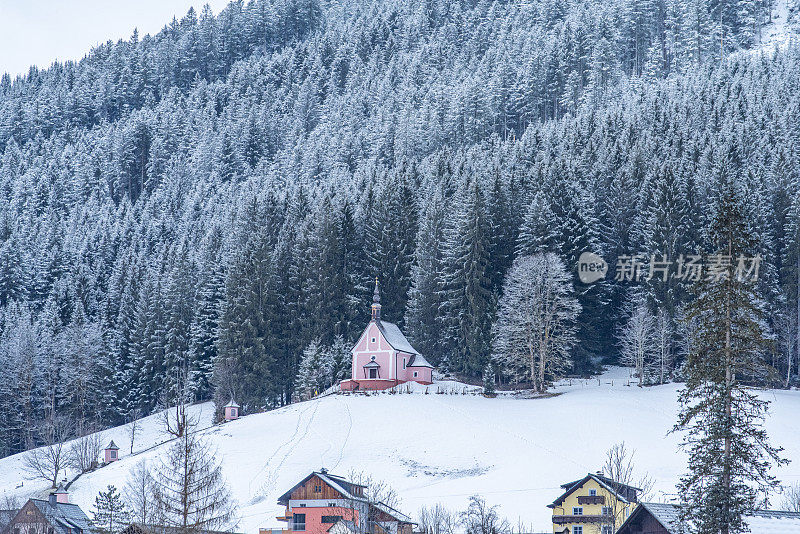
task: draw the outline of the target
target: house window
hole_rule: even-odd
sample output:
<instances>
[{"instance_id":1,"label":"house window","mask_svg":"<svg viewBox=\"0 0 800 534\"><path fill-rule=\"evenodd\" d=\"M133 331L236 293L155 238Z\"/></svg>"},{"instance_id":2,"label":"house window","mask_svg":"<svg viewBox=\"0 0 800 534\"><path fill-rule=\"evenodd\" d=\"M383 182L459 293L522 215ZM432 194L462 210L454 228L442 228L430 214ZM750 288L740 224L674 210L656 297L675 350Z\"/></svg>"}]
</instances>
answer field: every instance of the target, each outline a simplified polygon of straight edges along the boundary
<instances>
[{"instance_id":1,"label":"house window","mask_svg":"<svg viewBox=\"0 0 800 534\"><path fill-rule=\"evenodd\" d=\"M333 502L329 502L328 505L328 507L335 507L336 505L337 504Z\"/></svg>"},{"instance_id":2,"label":"house window","mask_svg":"<svg viewBox=\"0 0 800 534\"><path fill-rule=\"evenodd\" d=\"M236 417L237 415L237 409L235 408L231 408L231 415L232 417Z\"/></svg>"},{"instance_id":3,"label":"house window","mask_svg":"<svg viewBox=\"0 0 800 534\"><path fill-rule=\"evenodd\" d=\"M572 527L572 534L583 534L583 527L581 526L577 526L577 525Z\"/></svg>"},{"instance_id":4,"label":"house window","mask_svg":"<svg viewBox=\"0 0 800 534\"><path fill-rule=\"evenodd\" d=\"M573 515L583 515L583 508L581 507L573 507Z\"/></svg>"},{"instance_id":5,"label":"house window","mask_svg":"<svg viewBox=\"0 0 800 534\"><path fill-rule=\"evenodd\" d=\"M406 358L403 358L403 369L405 370L407 366L407 362Z\"/></svg>"},{"instance_id":6,"label":"house window","mask_svg":"<svg viewBox=\"0 0 800 534\"><path fill-rule=\"evenodd\" d=\"M315 493L319 493L323 490L322 489L321 485L315 485L314 487L314 491Z\"/></svg>"},{"instance_id":7,"label":"house window","mask_svg":"<svg viewBox=\"0 0 800 534\"><path fill-rule=\"evenodd\" d=\"M602 507L601 512L602 515L612 515L612 511L611 507L607 506L603 506L605 507Z\"/></svg>"},{"instance_id":8,"label":"house window","mask_svg":"<svg viewBox=\"0 0 800 534\"><path fill-rule=\"evenodd\" d=\"M332 524L336 523L343 518L339 515L331 515L329 516L322 516L321 521L324 524Z\"/></svg>"},{"instance_id":9,"label":"house window","mask_svg":"<svg viewBox=\"0 0 800 534\"><path fill-rule=\"evenodd\" d=\"M372 368L372 369L369 370L369 377L370 379L374 379L378 378L377 373L377 369Z\"/></svg>"},{"instance_id":10,"label":"house window","mask_svg":"<svg viewBox=\"0 0 800 534\"><path fill-rule=\"evenodd\" d=\"M375 343L376 342L376 338L374 337L371 338L371 343Z\"/></svg>"},{"instance_id":11,"label":"house window","mask_svg":"<svg viewBox=\"0 0 800 534\"><path fill-rule=\"evenodd\" d=\"M597 494L597 493L596 489L589 489L589 496L596 496Z\"/></svg>"},{"instance_id":12,"label":"house window","mask_svg":"<svg viewBox=\"0 0 800 534\"><path fill-rule=\"evenodd\" d=\"M112 459L116 459L117 453L117 452L112 450L111 452L110 450L110 458Z\"/></svg>"},{"instance_id":13,"label":"house window","mask_svg":"<svg viewBox=\"0 0 800 534\"><path fill-rule=\"evenodd\" d=\"M416 370L413 374L413 377L416 377L414 378L418 377L418 373Z\"/></svg>"},{"instance_id":14,"label":"house window","mask_svg":"<svg viewBox=\"0 0 800 534\"><path fill-rule=\"evenodd\" d=\"M292 530L297 531L305 531L306 525L306 514L293 514L293 521Z\"/></svg>"},{"instance_id":15,"label":"house window","mask_svg":"<svg viewBox=\"0 0 800 534\"><path fill-rule=\"evenodd\" d=\"M613 534L613 527L610 525L602 525L601 530L601 534Z\"/></svg>"}]
</instances>

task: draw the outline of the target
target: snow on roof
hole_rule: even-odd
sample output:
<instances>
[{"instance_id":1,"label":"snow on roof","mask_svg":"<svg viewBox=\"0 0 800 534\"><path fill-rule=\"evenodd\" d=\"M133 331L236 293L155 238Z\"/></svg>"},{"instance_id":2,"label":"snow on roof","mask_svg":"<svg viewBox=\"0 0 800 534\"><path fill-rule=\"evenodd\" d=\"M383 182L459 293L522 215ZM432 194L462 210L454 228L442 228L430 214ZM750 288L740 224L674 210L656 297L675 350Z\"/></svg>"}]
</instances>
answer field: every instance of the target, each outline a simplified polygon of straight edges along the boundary
<instances>
[{"instance_id":1,"label":"snow on roof","mask_svg":"<svg viewBox=\"0 0 800 534\"><path fill-rule=\"evenodd\" d=\"M412 354L412 359L406 364L410 367L428 367L433 368L434 366L429 363L421 354Z\"/></svg>"},{"instance_id":2,"label":"snow on roof","mask_svg":"<svg viewBox=\"0 0 800 534\"><path fill-rule=\"evenodd\" d=\"M679 507L673 504L661 503L641 503L641 506L645 509L668 530L672 532L678 531L679 521Z\"/></svg>"},{"instance_id":3,"label":"snow on roof","mask_svg":"<svg viewBox=\"0 0 800 534\"><path fill-rule=\"evenodd\" d=\"M379 510L384 513L396 519L401 522L413 523L410 517L382 502L373 502L372 505Z\"/></svg>"},{"instance_id":4,"label":"snow on roof","mask_svg":"<svg viewBox=\"0 0 800 534\"><path fill-rule=\"evenodd\" d=\"M61 526L65 534L70 529L78 529L88 533L91 529L89 519L78 505L66 503L52 503L48 500L30 499L33 503L54 527Z\"/></svg>"},{"instance_id":5,"label":"snow on roof","mask_svg":"<svg viewBox=\"0 0 800 534\"><path fill-rule=\"evenodd\" d=\"M281 504L285 504L289 499L294 490L305 483L314 476L316 476L340 493L347 499L360 500L364 499L356 496L352 493L352 488L357 487L366 487L360 484L350 482L339 476L330 474L325 470L313 472L304 478L280 497L278 501Z\"/></svg>"},{"instance_id":6,"label":"snow on roof","mask_svg":"<svg viewBox=\"0 0 800 534\"><path fill-rule=\"evenodd\" d=\"M117 446L116 445L112 439L111 441L107 447L106 448L107 450L111 450L111 449L115 450L119 450L119 447Z\"/></svg>"},{"instance_id":7,"label":"snow on roof","mask_svg":"<svg viewBox=\"0 0 800 534\"><path fill-rule=\"evenodd\" d=\"M560 485L567 490L561 495L551 504L547 506L551 508L559 505L572 493L577 489L585 484L588 480L593 479L600 485L613 494L621 501L626 503L630 502L626 491L629 489L636 491L641 491L641 489L628 485L619 483L609 478L596 473L588 473L583 479Z\"/></svg>"},{"instance_id":8,"label":"snow on roof","mask_svg":"<svg viewBox=\"0 0 800 534\"><path fill-rule=\"evenodd\" d=\"M235 408L240 408L240 406L235 402L233 398L231 398L230 402L224 407L226 408L230 407Z\"/></svg>"},{"instance_id":9,"label":"snow on roof","mask_svg":"<svg viewBox=\"0 0 800 534\"><path fill-rule=\"evenodd\" d=\"M800 512L758 510L744 518L752 534L800 534ZM680 531L679 526L680 521L679 514L680 509L678 505L663 503L641 503L641 507L646 510L671 533L676 533Z\"/></svg>"},{"instance_id":10,"label":"snow on roof","mask_svg":"<svg viewBox=\"0 0 800 534\"><path fill-rule=\"evenodd\" d=\"M757 511L753 514L746 517L746 522L753 534L800 534L800 513L796 512L770 511Z\"/></svg>"},{"instance_id":11,"label":"snow on roof","mask_svg":"<svg viewBox=\"0 0 800 534\"><path fill-rule=\"evenodd\" d=\"M408 341L397 325L386 321L378 320L376 323L387 342L396 350L415 355L419 355L419 354Z\"/></svg>"},{"instance_id":12,"label":"snow on roof","mask_svg":"<svg viewBox=\"0 0 800 534\"><path fill-rule=\"evenodd\" d=\"M19 510L0 510L0 531L2 531L12 520Z\"/></svg>"}]
</instances>

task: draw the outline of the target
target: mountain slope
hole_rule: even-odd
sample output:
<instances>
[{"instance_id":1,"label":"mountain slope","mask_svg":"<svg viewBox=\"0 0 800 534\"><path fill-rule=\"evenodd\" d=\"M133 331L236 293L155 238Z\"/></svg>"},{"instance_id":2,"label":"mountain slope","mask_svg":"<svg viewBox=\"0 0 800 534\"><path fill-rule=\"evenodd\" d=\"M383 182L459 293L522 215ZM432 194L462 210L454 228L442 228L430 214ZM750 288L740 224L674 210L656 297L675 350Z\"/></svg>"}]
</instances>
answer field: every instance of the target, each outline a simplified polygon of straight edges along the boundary
<instances>
[{"instance_id":1,"label":"mountain slope","mask_svg":"<svg viewBox=\"0 0 800 534\"><path fill-rule=\"evenodd\" d=\"M650 474L656 480L656 499L668 498L683 468L683 455L676 452L677 436L667 434L675 419L677 384L641 389L628 385L626 369L613 369L598 380L582 380L558 385L556 397L533 399L514 398L510 396L489 399L473 395L409 394L366 396L333 395L250 416L205 431L223 465L235 498L240 502L241 532L255 533L259 527L278 527L276 498L308 472L324 466L341 476L357 470L389 483L401 495L401 510L415 518L420 507L440 502L457 511L464 508L470 495L482 494L490 504L501 504L501 513L515 523L518 519L535 531L549 531L549 511L545 506L560 494L560 484L601 467L606 448L621 440L636 451L637 468ZM775 442L786 447L786 456L795 461L778 474L785 483L800 481L800 391L768 391L763 395L774 402L767 426ZM73 500L89 511L97 492L109 484L123 486L128 472L142 459L152 460L165 451L164 445L131 457L123 453L121 461L79 478L71 487ZM22 454L0 460L0 495L24 497L44 488L40 482L27 482L18 489ZM147 418L140 447L147 447L156 439L156 418ZM106 432L126 452L128 442L123 427ZM193 407L207 423L210 415L210 403Z\"/></svg>"}]
</instances>

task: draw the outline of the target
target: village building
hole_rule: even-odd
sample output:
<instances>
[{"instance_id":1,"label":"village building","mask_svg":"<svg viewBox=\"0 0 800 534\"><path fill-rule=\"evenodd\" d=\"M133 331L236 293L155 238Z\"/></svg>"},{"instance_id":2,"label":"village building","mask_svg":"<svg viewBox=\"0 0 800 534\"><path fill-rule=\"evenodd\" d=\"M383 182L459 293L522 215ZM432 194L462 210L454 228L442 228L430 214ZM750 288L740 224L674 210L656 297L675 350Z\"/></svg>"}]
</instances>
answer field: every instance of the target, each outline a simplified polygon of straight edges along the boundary
<instances>
[{"instance_id":1,"label":"village building","mask_svg":"<svg viewBox=\"0 0 800 534\"><path fill-rule=\"evenodd\" d=\"M238 419L240 415L241 408L232 397L230 401L224 408L224 419L226 422L231 421Z\"/></svg>"},{"instance_id":2,"label":"village building","mask_svg":"<svg viewBox=\"0 0 800 534\"><path fill-rule=\"evenodd\" d=\"M104 463L107 464L117 461L119 458L119 448L112 440L109 444L104 450Z\"/></svg>"},{"instance_id":3,"label":"village building","mask_svg":"<svg viewBox=\"0 0 800 534\"><path fill-rule=\"evenodd\" d=\"M554 534L614 534L619 526L626 520L636 505L639 488L617 482L599 473L590 473L581 479L561 485L565 492L547 507L553 509L552 521Z\"/></svg>"},{"instance_id":4,"label":"village building","mask_svg":"<svg viewBox=\"0 0 800 534\"><path fill-rule=\"evenodd\" d=\"M132 523L119 532L122 534L186 534L186 529L180 527L161 525L144 525L137 523ZM203 529L192 531L196 534L236 534L229 531L219 531Z\"/></svg>"},{"instance_id":5,"label":"village building","mask_svg":"<svg viewBox=\"0 0 800 534\"><path fill-rule=\"evenodd\" d=\"M414 524L409 517L381 502L370 501L365 495L365 486L348 481L322 469L308 475L285 493L278 500L279 504L285 506L285 513L277 519L288 523L288 527L281 531L285 534L294 532L312 534L411 534ZM261 534L271 531L262 529Z\"/></svg>"},{"instance_id":6,"label":"village building","mask_svg":"<svg viewBox=\"0 0 800 534\"><path fill-rule=\"evenodd\" d=\"M62 485L55 492L51 493L48 500L30 499L20 510L6 510L0 511L0 534L89 534L91 530L90 520L78 505L69 503L69 495Z\"/></svg>"},{"instance_id":7,"label":"village building","mask_svg":"<svg viewBox=\"0 0 800 534\"><path fill-rule=\"evenodd\" d=\"M640 503L632 512L627 519L620 527L616 534L678 534L684 531L680 527L679 507L673 504L661 503ZM772 511L760 510L746 516L744 520L751 534L800 534L800 512Z\"/></svg>"},{"instance_id":8,"label":"village building","mask_svg":"<svg viewBox=\"0 0 800 534\"><path fill-rule=\"evenodd\" d=\"M427 385L432 383L433 366L410 344L397 325L383 320L380 315L381 308L379 287L376 279L371 310L371 320L352 349L352 360L351 379L341 382L341 389L346 391L387 389L403 383L412 381Z\"/></svg>"}]
</instances>

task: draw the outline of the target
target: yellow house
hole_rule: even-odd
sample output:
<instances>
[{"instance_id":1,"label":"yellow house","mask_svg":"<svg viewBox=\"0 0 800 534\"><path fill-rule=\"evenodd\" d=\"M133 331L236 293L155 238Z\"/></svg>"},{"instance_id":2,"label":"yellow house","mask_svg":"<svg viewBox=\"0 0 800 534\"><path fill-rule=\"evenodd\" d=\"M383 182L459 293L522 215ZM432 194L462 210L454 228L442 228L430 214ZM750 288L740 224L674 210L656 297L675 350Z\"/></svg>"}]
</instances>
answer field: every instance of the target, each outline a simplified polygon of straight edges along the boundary
<instances>
[{"instance_id":1,"label":"yellow house","mask_svg":"<svg viewBox=\"0 0 800 534\"><path fill-rule=\"evenodd\" d=\"M629 516L637 504L637 494L641 489L628 485L619 483L598 473L589 473L582 479L561 485L566 491L548 507L553 509L553 534L613 534Z\"/></svg>"}]
</instances>

